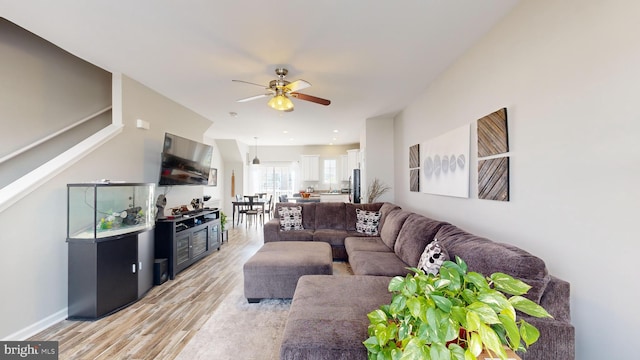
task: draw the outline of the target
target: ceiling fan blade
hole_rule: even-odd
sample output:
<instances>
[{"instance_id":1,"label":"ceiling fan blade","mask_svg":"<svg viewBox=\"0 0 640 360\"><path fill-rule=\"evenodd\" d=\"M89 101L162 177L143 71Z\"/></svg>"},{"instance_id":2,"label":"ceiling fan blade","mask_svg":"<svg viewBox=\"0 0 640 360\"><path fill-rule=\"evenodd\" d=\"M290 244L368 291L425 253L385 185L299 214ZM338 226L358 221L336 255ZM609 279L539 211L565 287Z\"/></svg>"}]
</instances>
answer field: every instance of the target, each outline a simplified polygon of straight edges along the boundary
<instances>
[{"instance_id":1,"label":"ceiling fan blade","mask_svg":"<svg viewBox=\"0 0 640 360\"><path fill-rule=\"evenodd\" d=\"M261 87L266 89L270 88L267 86L258 84L241 80L231 80L234 82L238 82L253 85Z\"/></svg>"},{"instance_id":2,"label":"ceiling fan blade","mask_svg":"<svg viewBox=\"0 0 640 360\"><path fill-rule=\"evenodd\" d=\"M284 87L285 92L295 92L312 86L309 82L300 79L295 81L288 84Z\"/></svg>"},{"instance_id":3,"label":"ceiling fan blade","mask_svg":"<svg viewBox=\"0 0 640 360\"><path fill-rule=\"evenodd\" d=\"M298 99L308 101L327 106L330 105L331 101L329 100L301 93L293 92L288 95L290 95Z\"/></svg>"},{"instance_id":4,"label":"ceiling fan blade","mask_svg":"<svg viewBox=\"0 0 640 360\"><path fill-rule=\"evenodd\" d=\"M267 93L265 94L264 94L253 96L250 97L237 100L237 102L246 102L257 99L269 96L272 96L272 93Z\"/></svg>"}]
</instances>

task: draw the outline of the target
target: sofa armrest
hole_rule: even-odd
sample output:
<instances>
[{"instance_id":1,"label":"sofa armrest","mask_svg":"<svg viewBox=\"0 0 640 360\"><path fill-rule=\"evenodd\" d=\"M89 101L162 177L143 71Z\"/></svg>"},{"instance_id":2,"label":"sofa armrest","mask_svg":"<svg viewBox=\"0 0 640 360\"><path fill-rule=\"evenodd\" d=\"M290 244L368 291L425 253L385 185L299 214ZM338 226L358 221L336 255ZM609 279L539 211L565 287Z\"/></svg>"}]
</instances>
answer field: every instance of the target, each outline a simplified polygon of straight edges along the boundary
<instances>
[{"instance_id":1,"label":"sofa armrest","mask_svg":"<svg viewBox=\"0 0 640 360\"><path fill-rule=\"evenodd\" d=\"M570 283L564 280L558 278L550 274L550 280L545 289L540 301L540 305L546 309L556 320L564 322L570 322Z\"/></svg>"},{"instance_id":2,"label":"sofa armrest","mask_svg":"<svg viewBox=\"0 0 640 360\"><path fill-rule=\"evenodd\" d=\"M264 234L264 243L271 242L280 241L279 236L280 226L280 222L279 218L274 218L265 223L263 228Z\"/></svg>"}]
</instances>

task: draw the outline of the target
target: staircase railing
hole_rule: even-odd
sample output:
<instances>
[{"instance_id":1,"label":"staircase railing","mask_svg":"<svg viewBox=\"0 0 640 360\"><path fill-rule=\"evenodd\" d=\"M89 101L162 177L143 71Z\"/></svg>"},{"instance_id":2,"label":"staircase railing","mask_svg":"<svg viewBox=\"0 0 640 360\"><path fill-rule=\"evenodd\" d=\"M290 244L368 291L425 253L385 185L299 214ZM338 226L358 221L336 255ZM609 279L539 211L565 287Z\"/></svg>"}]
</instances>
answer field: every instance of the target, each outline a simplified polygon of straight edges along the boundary
<instances>
[{"instance_id":1,"label":"staircase railing","mask_svg":"<svg viewBox=\"0 0 640 360\"><path fill-rule=\"evenodd\" d=\"M66 132L98 116L99 116L112 109L112 105L107 107L80 120L63 128L36 141L30 144L7 155L0 158L0 164L1 164L26 152Z\"/></svg>"}]
</instances>

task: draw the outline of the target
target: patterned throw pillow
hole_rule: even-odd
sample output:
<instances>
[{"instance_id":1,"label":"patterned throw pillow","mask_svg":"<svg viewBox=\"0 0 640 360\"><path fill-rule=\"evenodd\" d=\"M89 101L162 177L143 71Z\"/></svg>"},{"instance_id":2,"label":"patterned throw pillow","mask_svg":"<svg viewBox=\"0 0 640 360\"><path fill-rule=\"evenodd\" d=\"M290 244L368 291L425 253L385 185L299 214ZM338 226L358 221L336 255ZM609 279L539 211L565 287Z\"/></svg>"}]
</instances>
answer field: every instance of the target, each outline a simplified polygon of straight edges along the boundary
<instances>
[{"instance_id":1,"label":"patterned throw pillow","mask_svg":"<svg viewBox=\"0 0 640 360\"><path fill-rule=\"evenodd\" d=\"M373 236L378 235L378 227L381 215L381 212L377 211L365 211L361 209L356 209L356 219L357 217L356 226L356 232L362 233Z\"/></svg>"},{"instance_id":2,"label":"patterned throw pillow","mask_svg":"<svg viewBox=\"0 0 640 360\"><path fill-rule=\"evenodd\" d=\"M435 240L427 245L424 251L421 256L417 267L423 270L426 274L430 274L437 275L441 266L445 260L449 260L449 256L447 252L439 243L437 239L433 239Z\"/></svg>"},{"instance_id":3,"label":"patterned throw pillow","mask_svg":"<svg viewBox=\"0 0 640 360\"><path fill-rule=\"evenodd\" d=\"M281 207L278 209L280 220L280 231L299 230L304 230L302 223L302 209L300 205L295 207Z\"/></svg>"}]
</instances>

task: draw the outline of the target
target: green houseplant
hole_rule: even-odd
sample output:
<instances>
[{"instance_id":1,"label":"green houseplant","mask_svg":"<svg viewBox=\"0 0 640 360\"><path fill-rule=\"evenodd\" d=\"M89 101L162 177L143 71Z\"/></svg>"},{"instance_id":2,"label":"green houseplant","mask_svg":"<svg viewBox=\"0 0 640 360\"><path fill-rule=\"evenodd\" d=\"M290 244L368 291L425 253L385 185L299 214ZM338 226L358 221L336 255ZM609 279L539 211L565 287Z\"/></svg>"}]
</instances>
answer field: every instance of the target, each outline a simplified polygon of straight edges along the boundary
<instances>
[{"instance_id":1,"label":"green houseplant","mask_svg":"<svg viewBox=\"0 0 640 360\"><path fill-rule=\"evenodd\" d=\"M220 212L220 219L221 231L224 232L226 227L227 217L225 213L221 211Z\"/></svg>"},{"instance_id":2,"label":"green houseplant","mask_svg":"<svg viewBox=\"0 0 640 360\"><path fill-rule=\"evenodd\" d=\"M456 256L456 262L445 261L436 275L429 275L416 268L411 268L413 274L393 278L389 285L389 291L394 293L391 303L384 305L368 314L370 324L368 329L369 337L364 343L368 351L368 359L410 360L417 359L436 360L474 360L484 349L503 360L507 358L505 347L524 352L527 347L537 341L540 333L535 327L524 320L516 318L516 309L535 317L552 317L545 309L531 300L522 297L531 287L525 283L506 274L494 273L487 277L475 272L469 272L464 261Z\"/></svg>"}]
</instances>

